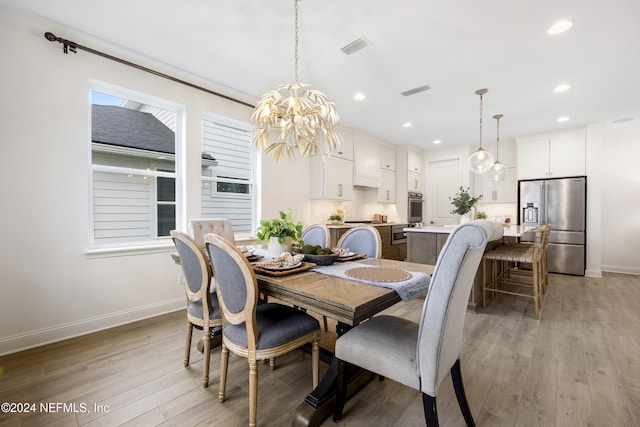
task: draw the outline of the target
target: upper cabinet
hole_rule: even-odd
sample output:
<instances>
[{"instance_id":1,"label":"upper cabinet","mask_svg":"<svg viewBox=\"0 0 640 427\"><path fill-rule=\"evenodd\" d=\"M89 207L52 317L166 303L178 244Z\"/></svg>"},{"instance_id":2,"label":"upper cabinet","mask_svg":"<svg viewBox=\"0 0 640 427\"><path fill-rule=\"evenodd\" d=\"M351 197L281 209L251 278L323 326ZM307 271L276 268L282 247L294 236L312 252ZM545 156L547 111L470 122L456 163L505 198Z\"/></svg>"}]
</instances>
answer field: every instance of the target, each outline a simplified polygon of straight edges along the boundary
<instances>
[{"instance_id":1,"label":"upper cabinet","mask_svg":"<svg viewBox=\"0 0 640 427\"><path fill-rule=\"evenodd\" d=\"M586 139L584 130L569 133L565 133L533 138L523 138L518 141L518 179L524 179L551 178L586 175Z\"/></svg>"},{"instance_id":2,"label":"upper cabinet","mask_svg":"<svg viewBox=\"0 0 640 427\"><path fill-rule=\"evenodd\" d=\"M395 149L385 146L379 146L380 164L381 169L392 171L397 171L397 154Z\"/></svg>"},{"instance_id":3,"label":"upper cabinet","mask_svg":"<svg viewBox=\"0 0 640 427\"><path fill-rule=\"evenodd\" d=\"M407 166L408 172L413 172L422 175L424 174L424 163L422 155L418 153L411 151L407 151Z\"/></svg>"},{"instance_id":4,"label":"upper cabinet","mask_svg":"<svg viewBox=\"0 0 640 427\"><path fill-rule=\"evenodd\" d=\"M342 127L338 127L337 130L341 134L342 138L341 144L334 149L325 151L325 156L329 156L336 157L348 160L353 160L354 156L354 137L353 133L350 129Z\"/></svg>"},{"instance_id":5,"label":"upper cabinet","mask_svg":"<svg viewBox=\"0 0 640 427\"><path fill-rule=\"evenodd\" d=\"M310 198L315 199L338 200L353 200L353 162L338 157L326 156L323 160L320 156L316 156L310 159Z\"/></svg>"},{"instance_id":6,"label":"upper cabinet","mask_svg":"<svg viewBox=\"0 0 640 427\"><path fill-rule=\"evenodd\" d=\"M374 140L366 136L359 133L354 133L354 185L360 186L380 188L381 184L381 173L380 150L380 145Z\"/></svg>"}]
</instances>

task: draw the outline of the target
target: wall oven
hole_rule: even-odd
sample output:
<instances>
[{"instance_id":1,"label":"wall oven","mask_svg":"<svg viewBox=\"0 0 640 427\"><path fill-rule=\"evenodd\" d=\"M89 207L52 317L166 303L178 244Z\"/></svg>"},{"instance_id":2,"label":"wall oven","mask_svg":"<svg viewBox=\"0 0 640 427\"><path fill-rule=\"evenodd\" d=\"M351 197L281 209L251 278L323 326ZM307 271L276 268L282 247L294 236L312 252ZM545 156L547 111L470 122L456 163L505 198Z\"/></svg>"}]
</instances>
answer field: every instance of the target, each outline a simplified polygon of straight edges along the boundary
<instances>
[{"instance_id":1,"label":"wall oven","mask_svg":"<svg viewBox=\"0 0 640 427\"><path fill-rule=\"evenodd\" d=\"M408 192L408 223L423 223L423 197L422 193L418 192Z\"/></svg>"}]
</instances>

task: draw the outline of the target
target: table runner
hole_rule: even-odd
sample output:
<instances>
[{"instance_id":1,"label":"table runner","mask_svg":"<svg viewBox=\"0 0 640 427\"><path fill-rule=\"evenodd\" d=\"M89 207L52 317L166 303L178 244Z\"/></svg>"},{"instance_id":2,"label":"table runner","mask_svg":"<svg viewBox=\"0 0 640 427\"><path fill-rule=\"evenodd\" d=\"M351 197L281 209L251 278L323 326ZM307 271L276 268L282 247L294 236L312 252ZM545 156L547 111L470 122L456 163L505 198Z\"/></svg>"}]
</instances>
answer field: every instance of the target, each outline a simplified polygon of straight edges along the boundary
<instances>
[{"instance_id":1,"label":"table runner","mask_svg":"<svg viewBox=\"0 0 640 427\"><path fill-rule=\"evenodd\" d=\"M358 262L352 262L349 261L341 263L337 263L327 266L317 266L310 270L318 273L349 280L387 288L394 290L399 295L402 300L406 302L417 297L426 295L429 287L431 276L421 272L415 272L409 271L413 277L405 281L395 282L379 282L353 278L345 274L345 271L353 268L372 267L376 266L368 266Z\"/></svg>"}]
</instances>

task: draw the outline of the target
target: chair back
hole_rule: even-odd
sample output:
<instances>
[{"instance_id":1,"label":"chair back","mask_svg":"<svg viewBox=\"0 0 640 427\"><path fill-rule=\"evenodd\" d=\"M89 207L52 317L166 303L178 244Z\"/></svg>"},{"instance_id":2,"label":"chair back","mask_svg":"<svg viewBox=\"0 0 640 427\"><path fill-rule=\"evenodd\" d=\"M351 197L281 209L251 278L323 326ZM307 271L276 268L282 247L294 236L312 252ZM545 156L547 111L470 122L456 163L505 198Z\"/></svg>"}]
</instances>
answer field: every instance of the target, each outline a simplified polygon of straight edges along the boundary
<instances>
[{"instance_id":1,"label":"chair back","mask_svg":"<svg viewBox=\"0 0 640 427\"><path fill-rule=\"evenodd\" d=\"M330 239L328 227L322 224L315 224L310 226L303 231L301 236L301 240L306 244L313 245L319 245L323 247L328 247L330 243Z\"/></svg>"},{"instance_id":2,"label":"chair back","mask_svg":"<svg viewBox=\"0 0 640 427\"><path fill-rule=\"evenodd\" d=\"M222 236L227 240L234 244L235 244L234 232L230 220L221 218L203 218L199 219L193 219L189 220L188 225L189 232L201 248L204 248L204 235L211 233Z\"/></svg>"},{"instance_id":3,"label":"chair back","mask_svg":"<svg viewBox=\"0 0 640 427\"><path fill-rule=\"evenodd\" d=\"M245 323L247 336L247 347L249 351L255 350L258 337L258 330L256 320L256 309L258 298L258 287L255 274L248 261L236 247L236 246L224 238L214 234L206 234L205 242L217 281L217 289L218 299L223 318L227 322L234 325Z\"/></svg>"},{"instance_id":4,"label":"chair back","mask_svg":"<svg viewBox=\"0 0 640 427\"><path fill-rule=\"evenodd\" d=\"M422 391L431 396L436 396L439 385L459 358L462 344L464 322L470 291L475 279L487 242L501 238L503 234L503 227L495 221L480 220L462 224L451 233L440 254L430 281L429 290L424 302L419 331L417 347L417 359Z\"/></svg>"},{"instance_id":5,"label":"chair back","mask_svg":"<svg viewBox=\"0 0 640 427\"><path fill-rule=\"evenodd\" d=\"M213 309L209 295L212 272L211 267L202 248L196 242L193 238L185 233L174 230L171 230L170 234L178 253L183 274L186 295L188 302L203 301L203 319L208 319Z\"/></svg>"},{"instance_id":6,"label":"chair back","mask_svg":"<svg viewBox=\"0 0 640 427\"><path fill-rule=\"evenodd\" d=\"M376 228L371 226L358 226L350 229L342 235L337 244L337 247L342 248L349 248L352 252L365 254L371 258L381 258L382 254L382 246L380 234Z\"/></svg>"}]
</instances>

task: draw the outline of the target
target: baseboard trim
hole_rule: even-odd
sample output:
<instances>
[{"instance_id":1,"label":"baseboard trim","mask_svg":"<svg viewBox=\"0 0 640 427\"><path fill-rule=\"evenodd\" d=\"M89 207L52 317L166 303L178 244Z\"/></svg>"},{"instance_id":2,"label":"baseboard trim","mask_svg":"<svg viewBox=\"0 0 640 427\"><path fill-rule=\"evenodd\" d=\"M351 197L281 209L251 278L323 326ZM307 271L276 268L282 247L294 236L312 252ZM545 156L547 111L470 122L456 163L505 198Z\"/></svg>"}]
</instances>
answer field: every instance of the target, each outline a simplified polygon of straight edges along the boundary
<instances>
[{"instance_id":1,"label":"baseboard trim","mask_svg":"<svg viewBox=\"0 0 640 427\"><path fill-rule=\"evenodd\" d=\"M602 271L600 270L593 270L587 269L585 272L585 276L587 277L598 278L602 278Z\"/></svg>"},{"instance_id":2,"label":"baseboard trim","mask_svg":"<svg viewBox=\"0 0 640 427\"><path fill-rule=\"evenodd\" d=\"M615 273L631 274L636 275L640 275L640 268L623 266L606 265L602 265L601 267L602 271L610 272Z\"/></svg>"},{"instance_id":3,"label":"baseboard trim","mask_svg":"<svg viewBox=\"0 0 640 427\"><path fill-rule=\"evenodd\" d=\"M130 309L59 325L0 338L0 356L25 350L83 335L103 330L172 312L185 308L184 297Z\"/></svg>"}]
</instances>

